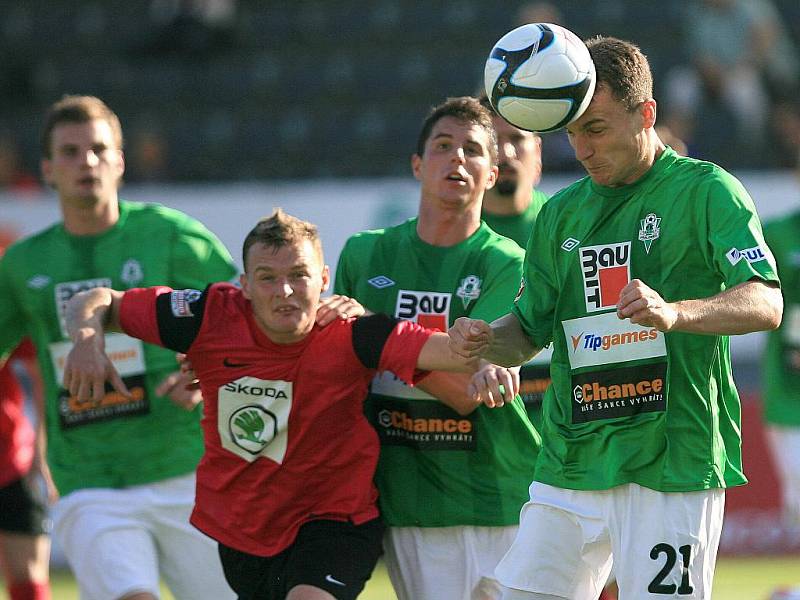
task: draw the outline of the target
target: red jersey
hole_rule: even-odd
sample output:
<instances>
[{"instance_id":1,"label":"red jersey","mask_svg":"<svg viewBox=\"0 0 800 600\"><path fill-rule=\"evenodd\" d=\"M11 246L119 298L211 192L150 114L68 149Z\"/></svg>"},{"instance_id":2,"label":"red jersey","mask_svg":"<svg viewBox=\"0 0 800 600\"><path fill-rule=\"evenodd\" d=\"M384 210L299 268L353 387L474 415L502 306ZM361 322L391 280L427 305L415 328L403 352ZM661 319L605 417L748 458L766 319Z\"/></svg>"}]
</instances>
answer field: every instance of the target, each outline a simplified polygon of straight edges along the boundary
<instances>
[{"instance_id":1,"label":"red jersey","mask_svg":"<svg viewBox=\"0 0 800 600\"><path fill-rule=\"evenodd\" d=\"M203 428L206 451L198 467L196 502L191 521L197 528L227 546L253 555L272 556L291 546L301 525L315 519L343 520L359 524L378 516L377 491L372 481L379 453L378 436L363 415L363 403L375 370L389 370L410 384L417 377L416 362L421 348L433 332L412 323L380 315L335 322L323 328L315 327L305 339L291 344L275 344L261 331L254 319L251 304L235 286L215 283L203 292L195 290L174 291L165 287L129 290L124 296L120 311L120 322L127 334L187 354L201 382L204 404Z\"/></svg>"},{"instance_id":2,"label":"red jersey","mask_svg":"<svg viewBox=\"0 0 800 600\"><path fill-rule=\"evenodd\" d=\"M21 478L29 471L33 459L35 434L24 412L24 394L11 368L11 360L15 358L35 358L35 350L32 344L26 340L0 369L0 487L3 487Z\"/></svg>"}]
</instances>

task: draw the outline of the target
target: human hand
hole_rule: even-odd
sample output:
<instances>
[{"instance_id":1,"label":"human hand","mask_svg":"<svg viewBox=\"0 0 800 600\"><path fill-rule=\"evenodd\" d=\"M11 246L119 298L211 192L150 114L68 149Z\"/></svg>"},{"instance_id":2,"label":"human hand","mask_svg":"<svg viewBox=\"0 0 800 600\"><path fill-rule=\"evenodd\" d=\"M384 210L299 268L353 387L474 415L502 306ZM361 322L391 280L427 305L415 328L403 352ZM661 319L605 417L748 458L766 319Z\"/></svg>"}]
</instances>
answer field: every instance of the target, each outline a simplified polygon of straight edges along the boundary
<instances>
[{"instance_id":1,"label":"human hand","mask_svg":"<svg viewBox=\"0 0 800 600\"><path fill-rule=\"evenodd\" d=\"M501 407L507 402L512 402L519 391L520 384L519 367L505 368L483 361L483 366L473 374L469 387L468 392L476 401L481 402L490 408Z\"/></svg>"},{"instance_id":2,"label":"human hand","mask_svg":"<svg viewBox=\"0 0 800 600\"><path fill-rule=\"evenodd\" d=\"M633 279L621 290L619 300L617 304L617 314L620 319L629 318L632 323L648 327L652 327L664 332L669 331L676 325L679 315L674 305L665 301L657 292L638 279Z\"/></svg>"},{"instance_id":3,"label":"human hand","mask_svg":"<svg viewBox=\"0 0 800 600\"><path fill-rule=\"evenodd\" d=\"M66 359L64 373L63 386L74 397L81 401L91 400L99 403L105 395L105 382L109 381L117 392L128 398L132 396L112 362L105 353L102 333L88 336L75 342Z\"/></svg>"},{"instance_id":4,"label":"human hand","mask_svg":"<svg viewBox=\"0 0 800 600\"><path fill-rule=\"evenodd\" d=\"M484 321L465 317L459 317L449 329L448 334L450 338L449 343L450 349L457 355L467 359L472 359L479 358L490 346L494 338L494 334L489 324Z\"/></svg>"},{"instance_id":5,"label":"human hand","mask_svg":"<svg viewBox=\"0 0 800 600\"><path fill-rule=\"evenodd\" d=\"M321 327L329 324L338 319L345 319L364 315L366 311L363 306L354 299L343 295L333 295L328 297L320 298L316 316L316 323Z\"/></svg>"},{"instance_id":6,"label":"human hand","mask_svg":"<svg viewBox=\"0 0 800 600\"><path fill-rule=\"evenodd\" d=\"M184 354L178 353L176 359L180 364L180 370L172 373L165 378L155 390L157 395L167 397L178 406L188 411L192 410L196 406L203 400L199 387L199 382L194 373L191 363Z\"/></svg>"}]
</instances>

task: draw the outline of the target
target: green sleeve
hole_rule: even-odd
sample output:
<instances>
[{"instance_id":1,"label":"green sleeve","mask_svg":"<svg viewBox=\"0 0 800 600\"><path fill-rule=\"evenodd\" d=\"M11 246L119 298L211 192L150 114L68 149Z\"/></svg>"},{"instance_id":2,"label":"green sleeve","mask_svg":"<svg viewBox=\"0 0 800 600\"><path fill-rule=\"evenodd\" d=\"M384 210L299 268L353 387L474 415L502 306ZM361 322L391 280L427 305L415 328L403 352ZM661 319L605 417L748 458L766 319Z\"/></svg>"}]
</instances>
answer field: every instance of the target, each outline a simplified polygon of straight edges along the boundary
<instances>
[{"instance_id":1,"label":"green sleeve","mask_svg":"<svg viewBox=\"0 0 800 600\"><path fill-rule=\"evenodd\" d=\"M708 242L711 248L713 264L729 288L755 278L770 281L778 281L777 270L773 256L764 239L760 222L752 200L742 185L732 176L721 171L718 176L710 179L707 190L706 218L708 225Z\"/></svg>"},{"instance_id":2,"label":"green sleeve","mask_svg":"<svg viewBox=\"0 0 800 600\"><path fill-rule=\"evenodd\" d=\"M527 246L523 271L522 288L513 308L513 314L518 318L523 330L536 347L543 348L552 341L555 309L559 286L556 281L556 268L554 262L553 241L548 231L546 207L538 217Z\"/></svg>"},{"instance_id":3,"label":"green sleeve","mask_svg":"<svg viewBox=\"0 0 800 600\"><path fill-rule=\"evenodd\" d=\"M203 289L210 283L232 280L238 271L228 251L217 237L198 221L188 218L177 227L171 255L171 278L170 285L175 288L186 288Z\"/></svg>"},{"instance_id":4,"label":"green sleeve","mask_svg":"<svg viewBox=\"0 0 800 600\"><path fill-rule=\"evenodd\" d=\"M503 259L492 256L494 264L503 266L493 273L491 279L487 281L475 306L469 316L490 322L510 312L516 295L519 289L522 275L523 255L522 251L516 245L514 250L507 253Z\"/></svg>"},{"instance_id":5,"label":"green sleeve","mask_svg":"<svg viewBox=\"0 0 800 600\"><path fill-rule=\"evenodd\" d=\"M352 251L352 244L353 238L350 238L346 243L338 259L334 282L333 293L350 296L355 296L355 289L352 274L354 270L351 257L355 254Z\"/></svg>"},{"instance_id":6,"label":"green sleeve","mask_svg":"<svg viewBox=\"0 0 800 600\"><path fill-rule=\"evenodd\" d=\"M19 343L26 333L24 326L26 321L21 311L15 295L10 272L11 267L10 262L7 258L0 258L0 365L6 359Z\"/></svg>"}]
</instances>

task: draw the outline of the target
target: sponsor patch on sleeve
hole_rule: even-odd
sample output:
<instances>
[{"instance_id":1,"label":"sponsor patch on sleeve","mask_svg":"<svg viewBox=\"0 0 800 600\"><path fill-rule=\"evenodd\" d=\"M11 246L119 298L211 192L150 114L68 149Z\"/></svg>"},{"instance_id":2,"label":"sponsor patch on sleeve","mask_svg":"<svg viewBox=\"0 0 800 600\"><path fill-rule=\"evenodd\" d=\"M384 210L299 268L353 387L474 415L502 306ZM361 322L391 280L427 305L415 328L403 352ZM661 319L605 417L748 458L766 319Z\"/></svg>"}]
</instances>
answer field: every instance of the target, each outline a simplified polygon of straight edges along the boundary
<instances>
[{"instance_id":1,"label":"sponsor patch on sleeve","mask_svg":"<svg viewBox=\"0 0 800 600\"><path fill-rule=\"evenodd\" d=\"M192 310L192 304L198 300L202 296L202 291L191 289L176 290L171 293L170 298L170 302L172 313L175 317L191 317L195 316Z\"/></svg>"},{"instance_id":2,"label":"sponsor patch on sleeve","mask_svg":"<svg viewBox=\"0 0 800 600\"><path fill-rule=\"evenodd\" d=\"M760 246L754 246L754 247L741 250L733 247L725 254L731 264L735 265L742 260L746 260L748 263L752 264L763 260L767 260L767 252Z\"/></svg>"}]
</instances>

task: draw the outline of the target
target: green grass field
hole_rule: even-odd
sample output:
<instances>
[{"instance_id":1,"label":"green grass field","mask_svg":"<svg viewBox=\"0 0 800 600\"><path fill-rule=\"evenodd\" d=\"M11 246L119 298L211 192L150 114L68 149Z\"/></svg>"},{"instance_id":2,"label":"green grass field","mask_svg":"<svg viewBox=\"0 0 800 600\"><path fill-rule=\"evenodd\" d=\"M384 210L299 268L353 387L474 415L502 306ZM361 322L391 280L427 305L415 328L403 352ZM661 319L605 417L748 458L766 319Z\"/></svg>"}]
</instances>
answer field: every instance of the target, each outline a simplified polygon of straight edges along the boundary
<instances>
[{"instance_id":1,"label":"green grass field","mask_svg":"<svg viewBox=\"0 0 800 600\"><path fill-rule=\"evenodd\" d=\"M791 584L800 585L800 556L733 558L721 558L717 563L713 600L768 600L770 593L778 586ZM396 600L383 565L379 564L378 568L359 600ZM53 600L78 600L78 594L73 578L69 572L57 571L52 574ZM173 600L172 595L165 589L161 600ZM4 588L0 592L0 600L9 600Z\"/></svg>"}]
</instances>

